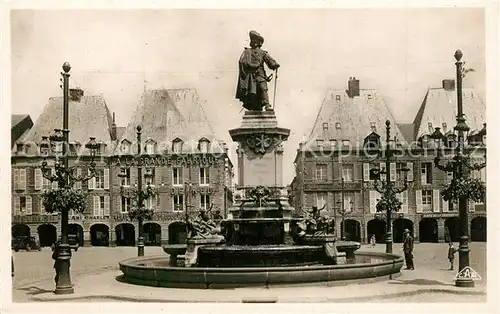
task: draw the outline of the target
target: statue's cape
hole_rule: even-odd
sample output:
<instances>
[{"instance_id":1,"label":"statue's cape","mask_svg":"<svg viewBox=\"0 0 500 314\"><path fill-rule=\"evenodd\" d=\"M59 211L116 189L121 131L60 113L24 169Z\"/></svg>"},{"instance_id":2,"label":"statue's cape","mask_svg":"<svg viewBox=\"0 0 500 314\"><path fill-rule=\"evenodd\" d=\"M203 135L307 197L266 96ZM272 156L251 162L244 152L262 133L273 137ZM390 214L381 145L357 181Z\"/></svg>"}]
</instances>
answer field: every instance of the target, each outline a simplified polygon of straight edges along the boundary
<instances>
[{"instance_id":1,"label":"statue's cape","mask_svg":"<svg viewBox=\"0 0 500 314\"><path fill-rule=\"evenodd\" d=\"M267 53L266 51L258 49L259 50L246 48L245 49L240 57L239 62L241 67L242 66L251 69L256 69L261 66L262 66L265 54Z\"/></svg>"}]
</instances>

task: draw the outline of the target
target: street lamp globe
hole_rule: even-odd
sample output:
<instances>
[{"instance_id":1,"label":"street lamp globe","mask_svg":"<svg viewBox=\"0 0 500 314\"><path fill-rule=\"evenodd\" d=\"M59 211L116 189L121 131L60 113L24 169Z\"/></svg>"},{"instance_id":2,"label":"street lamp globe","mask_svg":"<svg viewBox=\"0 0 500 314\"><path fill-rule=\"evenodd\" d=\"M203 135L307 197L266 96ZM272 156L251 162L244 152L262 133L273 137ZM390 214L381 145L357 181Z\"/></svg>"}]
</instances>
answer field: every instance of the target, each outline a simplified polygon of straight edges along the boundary
<instances>
[{"instance_id":1,"label":"street lamp globe","mask_svg":"<svg viewBox=\"0 0 500 314\"><path fill-rule=\"evenodd\" d=\"M67 73L71 70L71 66L70 66L69 62L64 62L64 64L62 66L63 71L66 73Z\"/></svg>"}]
</instances>

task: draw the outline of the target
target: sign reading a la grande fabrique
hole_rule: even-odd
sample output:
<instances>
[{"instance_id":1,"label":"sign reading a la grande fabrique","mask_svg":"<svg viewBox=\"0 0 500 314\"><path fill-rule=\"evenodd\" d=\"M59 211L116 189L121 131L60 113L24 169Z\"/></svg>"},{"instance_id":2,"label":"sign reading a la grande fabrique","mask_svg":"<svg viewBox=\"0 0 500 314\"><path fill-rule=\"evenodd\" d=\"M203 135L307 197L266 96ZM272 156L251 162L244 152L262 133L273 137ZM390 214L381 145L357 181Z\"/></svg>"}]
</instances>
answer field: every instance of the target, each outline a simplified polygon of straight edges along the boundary
<instances>
[{"instance_id":1,"label":"sign reading a la grande fabrique","mask_svg":"<svg viewBox=\"0 0 500 314\"><path fill-rule=\"evenodd\" d=\"M213 166L224 162L224 156L219 156L200 154L194 154L186 155L180 154L178 155L168 155L146 156L142 156L136 157L127 155L125 156L115 156L109 159L110 165L118 167L131 167L139 165L147 167L178 166L176 167L191 166L200 166L204 167Z\"/></svg>"}]
</instances>

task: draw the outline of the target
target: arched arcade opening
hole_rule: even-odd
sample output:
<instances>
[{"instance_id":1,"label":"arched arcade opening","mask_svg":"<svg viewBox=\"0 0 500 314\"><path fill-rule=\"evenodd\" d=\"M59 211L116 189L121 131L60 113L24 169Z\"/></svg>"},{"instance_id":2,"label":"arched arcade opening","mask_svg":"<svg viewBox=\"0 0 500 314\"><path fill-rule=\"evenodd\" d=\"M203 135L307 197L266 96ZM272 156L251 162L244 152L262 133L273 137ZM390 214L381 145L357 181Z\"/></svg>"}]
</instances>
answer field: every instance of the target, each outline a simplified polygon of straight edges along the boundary
<instances>
[{"instance_id":1,"label":"arched arcade opening","mask_svg":"<svg viewBox=\"0 0 500 314\"><path fill-rule=\"evenodd\" d=\"M49 247L54 243L57 241L57 229L54 225L50 224L43 224L37 227L37 229L41 248L42 247Z\"/></svg>"},{"instance_id":2,"label":"arched arcade opening","mask_svg":"<svg viewBox=\"0 0 500 314\"><path fill-rule=\"evenodd\" d=\"M109 228L107 225L103 224L93 224L90 229L91 241L91 245L94 246L109 246Z\"/></svg>"},{"instance_id":3,"label":"arched arcade opening","mask_svg":"<svg viewBox=\"0 0 500 314\"><path fill-rule=\"evenodd\" d=\"M24 224L17 224L13 225L11 230L12 236L12 238L24 236L24 237L28 237L31 235L31 231L29 226Z\"/></svg>"},{"instance_id":4,"label":"arched arcade opening","mask_svg":"<svg viewBox=\"0 0 500 314\"><path fill-rule=\"evenodd\" d=\"M351 219L347 219L343 222L341 222L341 237L342 238L347 241L355 241L360 242L361 240L361 224L357 220ZM346 233L342 234L344 232Z\"/></svg>"},{"instance_id":5,"label":"arched arcade opening","mask_svg":"<svg viewBox=\"0 0 500 314\"><path fill-rule=\"evenodd\" d=\"M486 242L487 236L487 222L486 217L485 217L479 216L481 217L476 217L471 220L470 229L471 237L471 241L484 242Z\"/></svg>"},{"instance_id":6,"label":"arched arcade opening","mask_svg":"<svg viewBox=\"0 0 500 314\"><path fill-rule=\"evenodd\" d=\"M172 222L168 227L168 232L169 238L168 243L171 244L182 244L186 243L186 226L184 222Z\"/></svg>"},{"instance_id":7,"label":"arched arcade opening","mask_svg":"<svg viewBox=\"0 0 500 314\"><path fill-rule=\"evenodd\" d=\"M152 223L147 223L143 225L143 229L145 245L152 246L160 246L161 244L161 226L157 223L150 222Z\"/></svg>"},{"instance_id":8,"label":"arched arcade opening","mask_svg":"<svg viewBox=\"0 0 500 314\"><path fill-rule=\"evenodd\" d=\"M403 218L398 218L393 221L393 242L396 243L402 243L404 239L404 235L403 234L405 229L408 229L410 232L410 234L413 238L414 236L413 222L411 220Z\"/></svg>"},{"instance_id":9,"label":"arched arcade opening","mask_svg":"<svg viewBox=\"0 0 500 314\"><path fill-rule=\"evenodd\" d=\"M384 220L378 219L371 219L367 224L367 239L370 240L373 234L374 235L375 235L376 242L379 243L385 243L386 222Z\"/></svg>"},{"instance_id":10,"label":"arched arcade opening","mask_svg":"<svg viewBox=\"0 0 500 314\"><path fill-rule=\"evenodd\" d=\"M423 218L419 223L419 241L422 242L426 242L437 243L438 241L438 224L435 218Z\"/></svg>"},{"instance_id":11,"label":"arched arcade opening","mask_svg":"<svg viewBox=\"0 0 500 314\"><path fill-rule=\"evenodd\" d=\"M115 226L115 230L116 240L115 242L116 246L135 246L135 227L133 224L129 223L122 223Z\"/></svg>"},{"instance_id":12,"label":"arched arcade opening","mask_svg":"<svg viewBox=\"0 0 500 314\"><path fill-rule=\"evenodd\" d=\"M77 237L79 246L82 247L84 244L84 233L83 228L81 225L72 223L74 224L68 224L68 235L74 235Z\"/></svg>"},{"instance_id":13,"label":"arched arcade opening","mask_svg":"<svg viewBox=\"0 0 500 314\"><path fill-rule=\"evenodd\" d=\"M448 242L452 241L453 242L459 242L460 240L460 222L458 217L450 217L445 220L445 241Z\"/></svg>"}]
</instances>

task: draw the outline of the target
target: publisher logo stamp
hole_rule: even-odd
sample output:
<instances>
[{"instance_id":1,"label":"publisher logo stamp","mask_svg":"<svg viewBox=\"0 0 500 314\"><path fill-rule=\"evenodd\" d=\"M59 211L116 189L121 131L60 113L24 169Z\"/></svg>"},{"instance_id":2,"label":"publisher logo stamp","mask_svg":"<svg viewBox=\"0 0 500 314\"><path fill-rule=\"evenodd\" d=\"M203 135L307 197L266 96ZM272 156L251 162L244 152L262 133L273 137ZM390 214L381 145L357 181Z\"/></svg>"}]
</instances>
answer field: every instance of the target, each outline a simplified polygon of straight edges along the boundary
<instances>
[{"instance_id":1,"label":"publisher logo stamp","mask_svg":"<svg viewBox=\"0 0 500 314\"><path fill-rule=\"evenodd\" d=\"M467 266L459 272L458 272L454 278L455 280L460 279L464 279L481 280L481 278L479 274L469 266Z\"/></svg>"}]
</instances>

